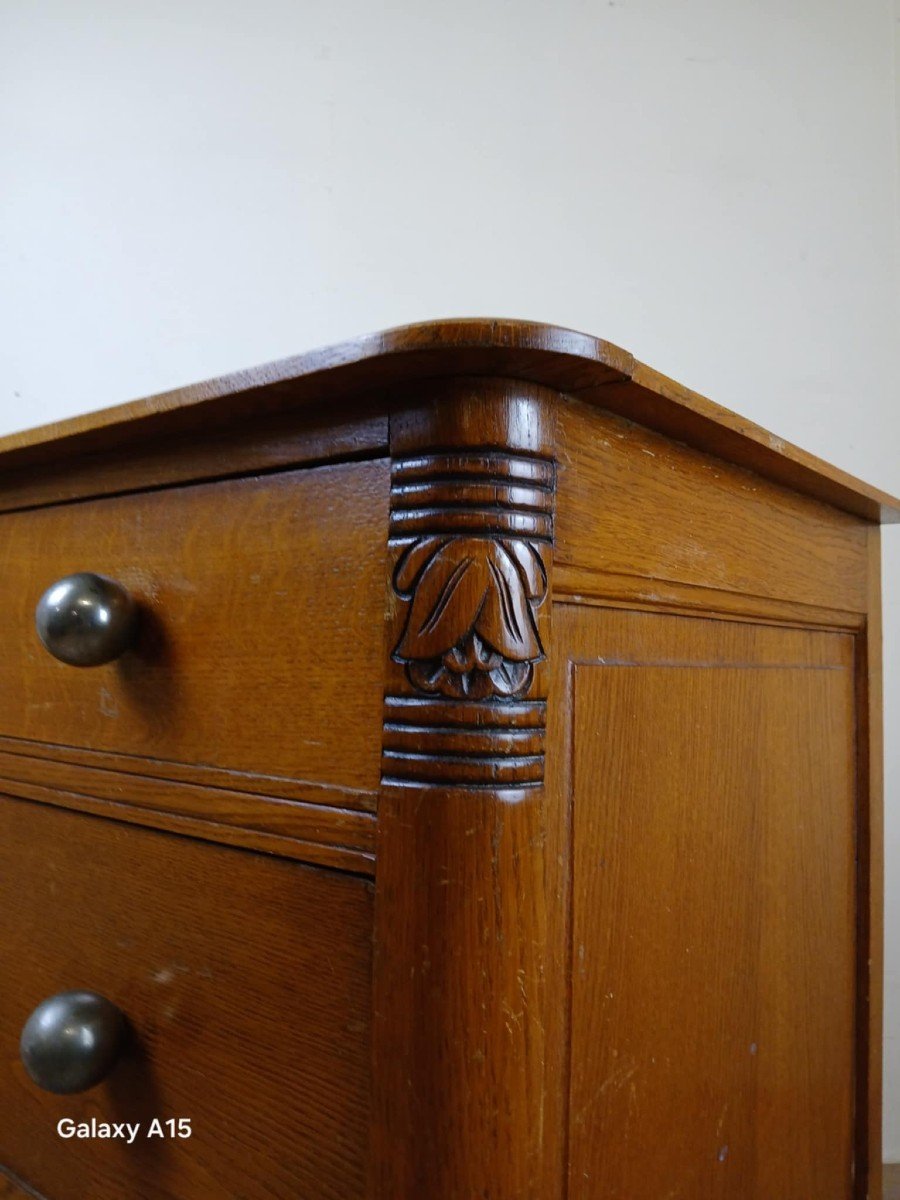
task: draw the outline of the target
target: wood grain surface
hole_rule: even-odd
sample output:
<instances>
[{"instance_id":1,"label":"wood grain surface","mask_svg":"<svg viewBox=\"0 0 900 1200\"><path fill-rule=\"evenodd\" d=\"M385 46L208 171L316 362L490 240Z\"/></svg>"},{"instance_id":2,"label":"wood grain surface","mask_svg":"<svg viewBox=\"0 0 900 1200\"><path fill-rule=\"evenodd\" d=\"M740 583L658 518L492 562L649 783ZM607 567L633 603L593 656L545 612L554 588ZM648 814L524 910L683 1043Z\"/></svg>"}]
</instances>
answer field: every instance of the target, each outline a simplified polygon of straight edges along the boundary
<instances>
[{"instance_id":1,"label":"wood grain surface","mask_svg":"<svg viewBox=\"0 0 900 1200\"><path fill-rule=\"evenodd\" d=\"M374 869L375 817L372 813L341 807L342 793L320 789L314 803L283 799L267 795L173 781L152 776L153 764L145 760L143 772L120 773L105 766L88 766L71 760L77 756L56 750L61 757L49 757L37 743L0 739L0 788L11 795L189 834L210 840L262 850L341 869L371 874Z\"/></svg>"},{"instance_id":2,"label":"wood grain surface","mask_svg":"<svg viewBox=\"0 0 900 1200\"><path fill-rule=\"evenodd\" d=\"M388 464L376 460L121 497L0 516L0 577L9 608L0 640L0 735L146 757L150 776L156 759L276 777L339 789L342 808L369 808L378 782L382 696L383 556L389 485ZM34 629L34 607L43 590L58 578L81 569L108 575L129 587L141 605L141 631L136 648L111 665L80 670L58 662L41 646Z\"/></svg>"},{"instance_id":3,"label":"wood grain surface","mask_svg":"<svg viewBox=\"0 0 900 1200\"><path fill-rule=\"evenodd\" d=\"M44 1194L55 1200L720 1200L879 1200L882 886L878 521L900 518L899 504L590 337L528 322L473 320L406 327L0 441L0 572L8 613L0 638L0 1062L0 1195ZM96 988L124 1007L133 1028L130 1050L107 1084L81 1097L55 1099L31 1085L16 1057L20 1025L39 1000L66 987ZM117 663L81 671L54 661L35 637L34 604L50 582L78 569L109 574L134 592L142 612L138 644ZM189 1143L61 1143L54 1120L79 1113L118 1120L187 1115L195 1125Z\"/></svg>"},{"instance_id":4,"label":"wood grain surface","mask_svg":"<svg viewBox=\"0 0 900 1200\"><path fill-rule=\"evenodd\" d=\"M882 682L881 536L878 527L869 527L869 586L867 626L860 640L857 667L859 829L857 838L859 866L858 936L860 948L857 983L859 1010L857 1054L856 1104L859 1116L856 1151L860 1179L859 1200L881 1200L879 1166L882 1160L882 1088L883 1066L884 953L884 752Z\"/></svg>"},{"instance_id":5,"label":"wood grain surface","mask_svg":"<svg viewBox=\"0 0 900 1200\"><path fill-rule=\"evenodd\" d=\"M557 595L586 606L613 607L687 615L713 615L718 619L770 623L801 628L818 627L831 630L862 631L866 625L866 613L825 607L806 603L675 582L648 576L622 575L604 570L601 566L555 564L554 589Z\"/></svg>"},{"instance_id":6,"label":"wood grain surface","mask_svg":"<svg viewBox=\"0 0 900 1200\"><path fill-rule=\"evenodd\" d=\"M368 1130L372 886L361 880L243 851L227 849L12 799L0 797L0 906L4 914L4 935L0 942L0 1057L0 1156L12 1171L54 1200L192 1200L231 1200L235 1197L335 1200L363 1197ZM32 1084L17 1060L18 1036L28 1014L43 998L70 988L93 988L121 1007L129 1018L133 1036L129 1050L106 1082L82 1096L55 1097ZM64 1141L55 1132L61 1118L148 1122L151 1118L189 1117L194 1131L190 1140Z\"/></svg>"},{"instance_id":7,"label":"wood grain surface","mask_svg":"<svg viewBox=\"0 0 900 1200\"><path fill-rule=\"evenodd\" d=\"M177 433L144 437L125 454L119 445L73 454L66 440L65 451L35 470L32 463L0 470L0 512L199 481L363 457L381 457L387 452L387 414L361 413L352 400L337 414L332 406L265 416L257 415L204 428L202 438Z\"/></svg>"},{"instance_id":8,"label":"wood grain surface","mask_svg":"<svg viewBox=\"0 0 900 1200\"><path fill-rule=\"evenodd\" d=\"M590 335L534 322L495 318L434 321L359 337L345 343L0 439L0 494L4 491L1 473L60 459L136 446L150 439L202 432L203 438L224 424L251 416L258 420L301 407L368 397L376 416L393 389L418 380L447 376L490 375L517 379L557 389L749 469L766 478L870 520L900 520L900 502L639 363L626 351Z\"/></svg>"},{"instance_id":9,"label":"wood grain surface","mask_svg":"<svg viewBox=\"0 0 900 1200\"><path fill-rule=\"evenodd\" d=\"M850 1200L852 1183L856 941L854 852L855 778L853 637L669 617L567 609L557 631L573 664L571 699L574 837L572 1044L569 1187L572 1198L655 1200L666 1194L739 1200L785 1197Z\"/></svg>"},{"instance_id":10,"label":"wood grain surface","mask_svg":"<svg viewBox=\"0 0 900 1200\"><path fill-rule=\"evenodd\" d=\"M26 1185L21 1181L0 1168L0 1197L4 1200L45 1200L38 1192Z\"/></svg>"},{"instance_id":11,"label":"wood grain surface","mask_svg":"<svg viewBox=\"0 0 900 1200\"><path fill-rule=\"evenodd\" d=\"M559 1194L561 1123L550 1120L548 1093L557 1086L556 1060L547 1040L551 1010L561 1005L566 984L547 936L548 912L559 899L549 883L543 847L542 735L547 656L553 655L549 596L538 598L528 579L536 558L548 576L552 568L552 395L506 380L489 386L461 380L455 402L440 383L433 394L421 389L418 405L392 419L392 454L396 463L423 463L428 488L439 482L442 502L428 512L428 525L411 531L397 517L415 481L404 465L396 482L386 570L395 598L386 647L386 744L398 746L397 711L421 712L415 761L428 767L416 779L396 752L386 756L378 814L373 1035L375 1049L371 1196L379 1200L548 1199ZM430 555L432 578L404 586L405 565L421 545ZM491 493L477 545L459 519ZM532 511L546 520L539 533L512 528L527 491ZM533 752L506 757L515 730L523 730ZM506 490L515 474L519 490L512 498ZM420 587L427 590L427 604L416 604Z\"/></svg>"},{"instance_id":12,"label":"wood grain surface","mask_svg":"<svg viewBox=\"0 0 900 1200\"><path fill-rule=\"evenodd\" d=\"M861 613L866 610L868 558L866 526L846 514L790 492L738 468L582 404L567 403L560 410L560 470L556 560L562 570L573 567L618 581L645 579Z\"/></svg>"}]
</instances>

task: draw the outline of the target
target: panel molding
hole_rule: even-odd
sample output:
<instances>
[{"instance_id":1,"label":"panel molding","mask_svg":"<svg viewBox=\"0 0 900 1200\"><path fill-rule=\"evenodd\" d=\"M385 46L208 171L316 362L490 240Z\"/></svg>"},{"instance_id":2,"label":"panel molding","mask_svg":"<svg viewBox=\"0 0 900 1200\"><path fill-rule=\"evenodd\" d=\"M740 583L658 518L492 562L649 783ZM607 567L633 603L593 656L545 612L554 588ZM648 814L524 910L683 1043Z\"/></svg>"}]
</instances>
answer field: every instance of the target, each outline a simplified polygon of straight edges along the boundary
<instances>
[{"instance_id":1,"label":"panel molding","mask_svg":"<svg viewBox=\"0 0 900 1200\"><path fill-rule=\"evenodd\" d=\"M0 791L22 798L108 816L138 824L186 833L208 840L254 849L364 874L374 873L375 813L346 806L346 795L339 789L291 784L291 797L227 788L221 784L166 777L156 771L177 765L54 746L0 736ZM202 770L182 768L202 780ZM220 779L222 772L210 771L211 777ZM315 795L314 803L299 797ZM358 803L364 794L353 796Z\"/></svg>"},{"instance_id":2,"label":"panel molding","mask_svg":"<svg viewBox=\"0 0 900 1200\"><path fill-rule=\"evenodd\" d=\"M563 860L571 853L570 835L574 817L576 737L590 737L576 720L575 693L578 678L590 679L593 670L608 670L609 686L621 687L623 695L631 695L631 685L616 671L674 669L691 668L706 676L710 670L762 672L767 675L774 671L795 672L796 688L820 688L811 679L823 672L844 676L844 682L820 680L822 687L843 689L852 695L854 674L859 667L859 631L799 628L769 629L754 623L718 622L696 613L675 614L637 609L628 612L613 606L601 610L568 601L554 603L555 651L551 737L559 748L547 785L559 801L559 828L551 835ZM570 899L567 948L573 980L584 976L584 929L579 936L574 919L577 880L572 862L565 888ZM627 1062L608 1084L623 1091L622 1102L627 1105L631 1077ZM585 1117L577 1099L570 1095L567 1129ZM863 1159L857 1158L857 1186L860 1196L867 1195ZM604 854L598 847L587 847L581 842L581 853ZM575 1195L582 1185L580 1173L570 1181ZM683 653L686 636L696 641L692 651ZM612 982L600 989L603 995L619 990ZM864 964L867 951L860 946L854 954ZM865 1024L866 1015L856 1010L857 1027ZM564 1020L571 1030L573 1015L570 1008ZM605 864L613 875L619 868L611 861ZM800 671L809 675L809 685L801 683ZM865 1127L865 1118L857 1111L854 1119ZM750 1194L756 1194L748 1177L744 1181ZM727 1153L729 1163L734 1158L735 1142ZM699 846L695 869L702 870ZM871 1195L876 1196L875 1179L871 1180ZM578 1047L569 1051L577 1061ZM761 689L770 686L757 677ZM645 1062L640 1079L650 1069ZM739 1188L736 1177L728 1187ZM574 1062L565 1073L569 1078Z\"/></svg>"},{"instance_id":3,"label":"panel molding","mask_svg":"<svg viewBox=\"0 0 900 1200\"><path fill-rule=\"evenodd\" d=\"M554 570L554 595L557 603L564 602L587 606L616 607L747 623L775 624L796 628L821 628L827 630L857 632L866 625L866 611L831 608L790 600L782 600L750 593L695 585L648 575L624 575L583 566L556 562Z\"/></svg>"},{"instance_id":4,"label":"panel molding","mask_svg":"<svg viewBox=\"0 0 900 1200\"><path fill-rule=\"evenodd\" d=\"M377 792L365 789L301 778L257 773L199 763L186 762L118 751L95 750L85 747L10 736L0 734L0 751L134 775L233 791L253 795L369 812L374 812L377 805Z\"/></svg>"}]
</instances>

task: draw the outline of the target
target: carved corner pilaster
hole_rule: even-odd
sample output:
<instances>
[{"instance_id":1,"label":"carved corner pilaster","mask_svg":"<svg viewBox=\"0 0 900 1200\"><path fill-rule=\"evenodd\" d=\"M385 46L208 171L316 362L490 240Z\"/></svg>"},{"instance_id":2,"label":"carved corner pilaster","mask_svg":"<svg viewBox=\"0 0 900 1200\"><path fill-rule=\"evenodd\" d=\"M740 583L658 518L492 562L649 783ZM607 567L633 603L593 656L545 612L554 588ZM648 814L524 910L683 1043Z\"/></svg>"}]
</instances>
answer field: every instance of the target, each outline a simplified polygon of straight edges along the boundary
<instances>
[{"instance_id":1,"label":"carved corner pilaster","mask_svg":"<svg viewBox=\"0 0 900 1200\"><path fill-rule=\"evenodd\" d=\"M550 1200L558 1195L555 1126L544 1118L555 1102L555 1044L547 925L562 897L545 854L548 793L544 787L556 481L553 426L558 394L522 381L461 376L417 385L417 395L398 398L389 429L392 466L387 584L388 616L381 795L378 809L373 1026L375 1069L371 1195L379 1200L489 1196L496 1200ZM460 370L470 361L460 349Z\"/></svg>"},{"instance_id":2,"label":"carved corner pilaster","mask_svg":"<svg viewBox=\"0 0 900 1200\"><path fill-rule=\"evenodd\" d=\"M430 431L439 448L411 446L393 454L389 542L394 623L391 635L392 674L385 699L382 774L385 784L516 791L543 783L546 704L544 673L549 631L549 581L552 551L556 469L553 459L545 452L541 412L533 397L511 396L491 381L475 397L446 397L444 404L476 405L478 420L464 419L453 428L453 409ZM422 439L422 419L417 420L407 441ZM503 429L512 444L498 448L496 429Z\"/></svg>"}]
</instances>

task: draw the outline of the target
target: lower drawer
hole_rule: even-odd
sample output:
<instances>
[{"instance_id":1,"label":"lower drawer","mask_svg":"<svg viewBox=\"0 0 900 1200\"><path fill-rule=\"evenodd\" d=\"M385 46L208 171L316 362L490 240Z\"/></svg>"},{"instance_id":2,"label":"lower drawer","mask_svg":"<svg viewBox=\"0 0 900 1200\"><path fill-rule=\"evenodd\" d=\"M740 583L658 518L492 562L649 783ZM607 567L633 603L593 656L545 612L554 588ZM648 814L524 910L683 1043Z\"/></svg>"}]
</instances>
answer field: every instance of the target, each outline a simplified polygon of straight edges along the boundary
<instances>
[{"instance_id":1,"label":"lower drawer","mask_svg":"<svg viewBox=\"0 0 900 1200\"><path fill-rule=\"evenodd\" d=\"M0 1163L51 1200L132 1200L136 1197L348 1200L363 1195L368 1121L372 891L365 880L0 796L0 1112ZM58 1096L42 1091L30 1081L18 1058L18 1035L30 1011L48 995L80 987L104 994L127 1014L131 1028L124 1054L104 1084L80 1095ZM64 1138L56 1130L61 1119L140 1124L136 1140ZM191 1138L147 1138L152 1119L189 1118Z\"/></svg>"}]
</instances>

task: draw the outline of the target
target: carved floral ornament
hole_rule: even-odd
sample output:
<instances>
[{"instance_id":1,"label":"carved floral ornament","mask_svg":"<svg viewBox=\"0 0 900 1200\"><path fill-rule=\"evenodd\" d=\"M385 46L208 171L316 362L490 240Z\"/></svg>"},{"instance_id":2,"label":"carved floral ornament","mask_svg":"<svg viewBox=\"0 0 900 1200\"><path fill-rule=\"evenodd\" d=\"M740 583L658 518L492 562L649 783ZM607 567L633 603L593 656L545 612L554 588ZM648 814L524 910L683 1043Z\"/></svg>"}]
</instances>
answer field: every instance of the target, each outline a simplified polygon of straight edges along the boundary
<instances>
[{"instance_id":1,"label":"carved floral ornament","mask_svg":"<svg viewBox=\"0 0 900 1200\"><path fill-rule=\"evenodd\" d=\"M405 664L409 681L420 691L463 699L509 697L524 694L532 683L534 664L545 658L534 615L547 593L547 574L537 545L518 538L434 535L417 539L402 554L394 575L394 590L409 603L404 631L393 653L394 660Z\"/></svg>"}]
</instances>

